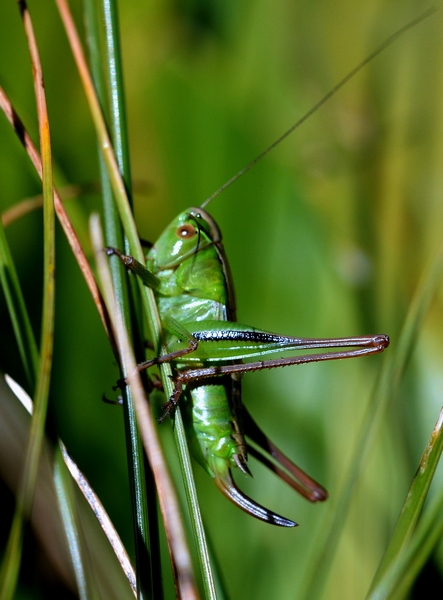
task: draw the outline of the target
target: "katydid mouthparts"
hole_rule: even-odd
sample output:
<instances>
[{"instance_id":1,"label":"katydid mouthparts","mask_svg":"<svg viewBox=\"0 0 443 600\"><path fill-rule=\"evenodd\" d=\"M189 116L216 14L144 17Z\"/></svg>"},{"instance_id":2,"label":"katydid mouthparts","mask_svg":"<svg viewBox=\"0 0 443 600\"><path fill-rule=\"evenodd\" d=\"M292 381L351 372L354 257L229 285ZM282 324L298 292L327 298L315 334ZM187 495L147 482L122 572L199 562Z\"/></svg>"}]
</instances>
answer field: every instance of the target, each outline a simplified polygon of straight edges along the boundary
<instances>
[{"instance_id":1,"label":"katydid mouthparts","mask_svg":"<svg viewBox=\"0 0 443 600\"><path fill-rule=\"evenodd\" d=\"M243 493L234 482L230 469L237 468L249 475L248 453L255 457L311 502L322 501L328 497L326 490L282 453L260 429L241 402L241 376L247 372L299 364L369 355L381 352L390 344L387 335L326 339L297 338L275 334L237 323L234 288L219 228L210 215L201 208L190 208L176 217L149 251L145 266L114 248L106 248L108 255L117 255L122 262L153 288L164 330L168 354L137 366L140 371L162 362L171 362L175 370L173 394L163 406L165 412L160 420L170 414L181 398L187 434L194 456L210 475L221 492L241 509L260 520L279 526L294 527L296 523L260 505ZM270 355L283 352L322 349L319 353L262 360ZM257 356L261 360L247 363Z\"/></svg>"}]
</instances>

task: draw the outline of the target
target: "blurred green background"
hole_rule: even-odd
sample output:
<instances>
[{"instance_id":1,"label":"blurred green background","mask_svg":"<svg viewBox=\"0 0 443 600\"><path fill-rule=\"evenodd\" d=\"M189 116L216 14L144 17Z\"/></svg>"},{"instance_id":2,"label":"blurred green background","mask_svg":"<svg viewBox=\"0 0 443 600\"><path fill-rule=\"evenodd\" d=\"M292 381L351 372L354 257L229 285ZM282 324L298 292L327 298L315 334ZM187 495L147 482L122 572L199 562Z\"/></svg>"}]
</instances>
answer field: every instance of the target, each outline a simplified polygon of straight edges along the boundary
<instances>
[{"instance_id":1,"label":"blurred green background","mask_svg":"<svg viewBox=\"0 0 443 600\"><path fill-rule=\"evenodd\" d=\"M383 332L391 335L391 347L384 356L251 374L244 379L244 402L264 430L285 452L329 490L331 498L323 505L311 506L251 459L254 480L238 476L239 486L259 502L301 524L297 530L285 531L256 521L226 501L199 466L195 470L205 523L232 599L296 599L312 573L312 557L322 543L322 531L342 485L371 392L388 352L393 352L414 291L425 267L440 243L443 218L443 124L442 15L438 13L408 33L374 61L284 143L208 207L220 225L236 285L239 321L268 330L301 337L339 337ZM120 19L137 223L141 237L153 241L177 213L202 201L279 136L385 38L425 8L421 2L294 0L134 0L120 4ZM441 289L425 321L399 392L393 397L368 454L324 592L326 599L363 599L391 533L421 455L443 402L443 319ZM101 402L102 393L110 394L118 372L94 307L74 260L59 228L57 242L57 310L52 405L61 438L98 493L131 553L131 527L122 410ZM100 206L98 195L89 188L98 181L97 150L90 116L54 2L30 2L45 72L57 185L77 184L85 188L80 198L68 202L69 211L87 247L87 217ZM36 122L30 65L19 13L14 0L3 0L0 10L0 81L35 140ZM38 210L10 226L7 232L37 336L41 311L42 215ZM0 210L40 192L40 183L5 119L0 116ZM0 300L0 367L25 385L3 296ZM443 551L441 547L425 569L440 587ZM175 471L169 422L160 427ZM10 514L2 513L2 544L8 531ZM81 26L81 3L72 3ZM433 484L441 487L441 472Z\"/></svg>"}]
</instances>

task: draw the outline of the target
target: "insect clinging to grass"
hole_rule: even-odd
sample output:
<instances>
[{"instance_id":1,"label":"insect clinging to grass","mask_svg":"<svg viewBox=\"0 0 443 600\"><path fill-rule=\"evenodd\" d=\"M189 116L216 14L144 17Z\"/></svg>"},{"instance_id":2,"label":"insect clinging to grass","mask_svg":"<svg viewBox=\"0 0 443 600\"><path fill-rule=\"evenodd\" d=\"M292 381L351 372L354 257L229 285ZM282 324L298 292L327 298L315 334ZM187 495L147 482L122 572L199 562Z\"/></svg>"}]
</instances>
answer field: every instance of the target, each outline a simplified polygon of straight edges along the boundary
<instances>
[{"instance_id":1,"label":"insect clinging to grass","mask_svg":"<svg viewBox=\"0 0 443 600\"><path fill-rule=\"evenodd\" d=\"M411 22L389 38L352 71L301 119L266 150L225 184L199 207L189 208L178 215L165 230L147 254L145 266L113 247L106 248L109 255L116 255L154 291L165 335L167 354L138 366L140 371L160 362L171 362L175 370L173 394L163 406L162 420L173 411L181 396L188 427L188 435L196 458L213 478L220 491L240 508L256 518L275 525L293 527L296 523L261 506L238 489L232 477L231 469L235 467L249 475L248 453L256 457L311 502L324 501L328 495L325 489L288 459L259 428L241 401L241 377L247 372L312 362L364 356L382 352L389 344L389 336L382 334L357 337L325 339L303 339L271 333L237 323L233 282L218 226L205 209L207 203L253 166L314 112L352 77L402 33L424 18L426 14ZM320 350L316 353L270 359L262 357L301 350Z\"/></svg>"},{"instance_id":2,"label":"insect clinging to grass","mask_svg":"<svg viewBox=\"0 0 443 600\"><path fill-rule=\"evenodd\" d=\"M326 500L327 494L324 488L291 462L262 432L241 402L241 377L245 372L319 361L353 357L382 352L390 342L386 335L330 339L302 339L270 333L237 323L233 285L219 230L215 222L206 211L200 208L191 208L180 214L166 229L147 255L147 265L151 287L153 274L157 280L154 288L166 338L168 354L139 366L140 370L157 362L172 361L176 370L174 393L164 405L162 420L174 409L182 393L185 399L189 436L195 456L213 478L218 488L238 506L256 518L276 525L292 527L295 523L262 507L239 490L232 477L231 468L237 467L246 474L250 473L247 463L248 450L311 502ZM287 351L329 348L344 348L343 350L246 363L241 361ZM114 248L107 248L108 254L117 254L124 263L143 277L143 266ZM262 449L263 455L247 444L245 434Z\"/></svg>"}]
</instances>

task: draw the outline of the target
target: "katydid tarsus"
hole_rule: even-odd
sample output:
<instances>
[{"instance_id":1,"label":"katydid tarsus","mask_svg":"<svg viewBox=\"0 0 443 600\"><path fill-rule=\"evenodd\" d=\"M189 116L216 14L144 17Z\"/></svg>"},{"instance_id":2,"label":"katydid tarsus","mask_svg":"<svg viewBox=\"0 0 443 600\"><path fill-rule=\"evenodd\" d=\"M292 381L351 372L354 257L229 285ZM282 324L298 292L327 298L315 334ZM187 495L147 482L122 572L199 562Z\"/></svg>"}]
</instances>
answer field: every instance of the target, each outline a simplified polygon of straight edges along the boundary
<instances>
[{"instance_id":1,"label":"katydid tarsus","mask_svg":"<svg viewBox=\"0 0 443 600\"><path fill-rule=\"evenodd\" d=\"M293 527L296 523L262 507L238 489L232 477L231 468L236 467L249 475L248 452L256 457L311 502L322 501L328 497L326 490L288 459L263 433L241 403L241 377L246 372L321 361L357 357L382 352L389 344L389 337L382 334L359 337L324 339L307 339L278 335L237 323L233 284L219 228L204 208L208 202L255 164L334 94L356 73L402 33L429 15L429 11L395 33L349 74L311 110L272 145L223 186L200 207L187 209L172 221L148 253L145 266L114 248L106 248L109 255L115 254L148 285L154 289L164 330L168 353L138 366L140 371L164 361L171 362L175 370L173 394L163 406L165 412L161 420L170 414L182 396L188 425L188 435L196 458L213 478L221 492L243 510L261 520L278 526ZM270 355L299 350L321 350L317 353L263 360Z\"/></svg>"}]
</instances>

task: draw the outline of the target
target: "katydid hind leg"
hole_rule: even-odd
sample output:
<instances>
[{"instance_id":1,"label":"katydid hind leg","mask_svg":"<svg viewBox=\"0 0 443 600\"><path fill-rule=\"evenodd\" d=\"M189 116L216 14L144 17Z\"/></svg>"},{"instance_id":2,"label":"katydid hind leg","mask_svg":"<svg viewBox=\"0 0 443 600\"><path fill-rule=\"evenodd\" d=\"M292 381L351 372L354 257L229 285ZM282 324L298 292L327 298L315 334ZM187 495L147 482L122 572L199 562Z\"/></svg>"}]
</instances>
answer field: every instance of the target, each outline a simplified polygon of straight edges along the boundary
<instances>
[{"instance_id":1,"label":"katydid hind leg","mask_svg":"<svg viewBox=\"0 0 443 600\"><path fill-rule=\"evenodd\" d=\"M305 355L245 363L239 363L217 366L212 366L194 369L190 368L179 371L175 379L177 389L179 388L178 384L185 385L197 381L217 376L239 374L267 369L271 369L280 367L332 360L339 360L349 358L354 358L383 352L389 346L389 336L382 334L370 337L360 338L365 341L360 347L356 349ZM335 346L344 347L345 344L336 343ZM358 346L357 342L347 345ZM347 342L351 338L344 338ZM334 342L341 342L337 338ZM352 338L354 340L360 339L358 338ZM332 344L327 347L333 347Z\"/></svg>"},{"instance_id":2,"label":"katydid hind leg","mask_svg":"<svg viewBox=\"0 0 443 600\"><path fill-rule=\"evenodd\" d=\"M238 362L234 364L206 367L194 369L190 368L179 370L173 378L174 384L174 390L172 395L162 407L165 411L160 421L164 420L176 405L185 386L201 380L230 374L239 376L244 373L261 370L328 360L336 360L380 353L389 345L389 336L382 334L359 338L348 338L329 340L319 340L321 347L325 347L325 342L329 341L332 348L332 341L337 345L344 346L346 342L353 341L348 345L356 346L355 340L362 339L362 347L355 350L347 350L291 357L248 363L242 363ZM166 355L159 360L171 360L171 355ZM155 364L155 360L146 366Z\"/></svg>"},{"instance_id":3,"label":"katydid hind leg","mask_svg":"<svg viewBox=\"0 0 443 600\"><path fill-rule=\"evenodd\" d=\"M328 492L317 482L309 476L300 468L296 465L267 437L254 420L247 409L243 405L243 418L244 434L263 450L263 453L248 444L248 452L279 476L283 480L305 498L312 502L323 501L328 498ZM281 469L276 463L280 463ZM275 460L270 460L270 456Z\"/></svg>"}]
</instances>

